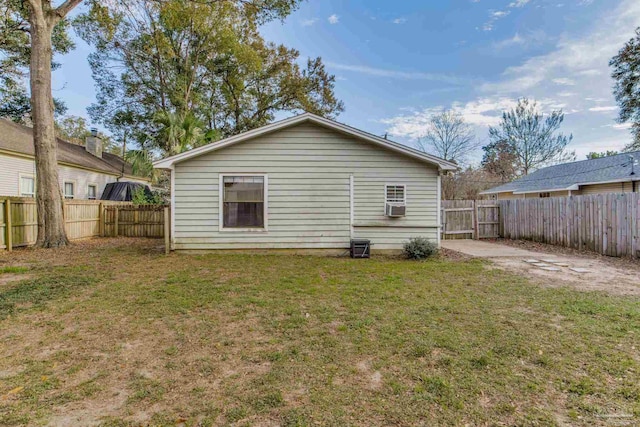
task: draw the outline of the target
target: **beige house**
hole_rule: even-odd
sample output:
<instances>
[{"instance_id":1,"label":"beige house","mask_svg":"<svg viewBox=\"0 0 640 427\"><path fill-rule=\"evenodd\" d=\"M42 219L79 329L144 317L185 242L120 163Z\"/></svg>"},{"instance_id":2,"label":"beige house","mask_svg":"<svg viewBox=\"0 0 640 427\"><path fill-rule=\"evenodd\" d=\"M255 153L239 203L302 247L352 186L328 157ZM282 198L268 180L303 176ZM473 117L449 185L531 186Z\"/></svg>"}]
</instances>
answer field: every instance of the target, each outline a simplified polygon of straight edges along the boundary
<instances>
[{"instance_id":1,"label":"beige house","mask_svg":"<svg viewBox=\"0 0 640 427\"><path fill-rule=\"evenodd\" d=\"M99 199L106 185L113 182L126 181L149 183L148 179L133 175L131 166L118 156L102 150L102 142L97 136L89 136L84 146L57 139L58 171L61 191L66 199ZM18 124L6 119L0 119L0 196L34 197L37 178L35 169L33 136L31 128Z\"/></svg>"},{"instance_id":2,"label":"beige house","mask_svg":"<svg viewBox=\"0 0 640 427\"><path fill-rule=\"evenodd\" d=\"M630 152L601 158L556 165L538 170L526 176L500 186L489 189L479 194L497 199L564 197L574 195L580 195L604 193L617 193L636 192L640 191L640 167L637 163L640 159L640 152Z\"/></svg>"},{"instance_id":3,"label":"beige house","mask_svg":"<svg viewBox=\"0 0 640 427\"><path fill-rule=\"evenodd\" d=\"M440 218L440 176L445 171L457 169L455 165L438 158L336 122L307 113L155 162L154 167L171 171L171 224L172 248L179 250L278 248L341 249L349 247L351 239L362 238L371 240L373 250L401 248L404 241L416 236L423 236L439 242Z\"/></svg>"}]
</instances>

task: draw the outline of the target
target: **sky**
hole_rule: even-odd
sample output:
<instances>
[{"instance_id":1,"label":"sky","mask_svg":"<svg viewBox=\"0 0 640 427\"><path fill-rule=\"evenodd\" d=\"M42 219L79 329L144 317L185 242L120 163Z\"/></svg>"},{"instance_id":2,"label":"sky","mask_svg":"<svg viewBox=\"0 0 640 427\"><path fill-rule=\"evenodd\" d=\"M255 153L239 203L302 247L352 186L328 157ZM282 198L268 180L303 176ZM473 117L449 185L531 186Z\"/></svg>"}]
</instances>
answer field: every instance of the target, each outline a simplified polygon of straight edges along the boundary
<instances>
[{"instance_id":1,"label":"sky","mask_svg":"<svg viewBox=\"0 0 640 427\"><path fill-rule=\"evenodd\" d=\"M618 150L633 140L628 126L616 123L618 111L612 92L613 83L608 62L634 34L635 28L640 25L640 0L628 0L308 0L284 21L271 22L260 29L265 39L298 49L304 62L307 57L322 57L328 71L336 76L336 94L346 105L338 121L378 135L388 134L390 139L412 146L424 134L429 116L446 108L458 111L473 128L479 145L488 143L488 127L498 124L502 111L513 107L521 96L535 99L545 113L560 108L566 113L561 132L574 135L569 149L575 150L579 160L590 151ZM86 109L94 100L95 92L87 61L91 48L78 39L76 50L60 58L63 67L54 73L54 96L64 99L69 107L68 114L87 116ZM482 150L478 150L467 160L472 164L480 160Z\"/></svg>"}]
</instances>

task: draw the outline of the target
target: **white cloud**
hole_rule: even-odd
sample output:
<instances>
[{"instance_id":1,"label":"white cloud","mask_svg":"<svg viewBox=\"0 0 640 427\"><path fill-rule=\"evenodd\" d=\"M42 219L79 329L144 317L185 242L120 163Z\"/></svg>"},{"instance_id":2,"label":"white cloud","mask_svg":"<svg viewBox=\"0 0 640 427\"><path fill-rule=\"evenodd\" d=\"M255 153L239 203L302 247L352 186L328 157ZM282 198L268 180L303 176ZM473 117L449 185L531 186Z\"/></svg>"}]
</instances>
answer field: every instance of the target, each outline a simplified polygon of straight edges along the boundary
<instances>
[{"instance_id":1,"label":"white cloud","mask_svg":"<svg viewBox=\"0 0 640 427\"><path fill-rule=\"evenodd\" d=\"M574 80L568 78L562 77L558 78L556 78L552 79L552 82L558 85L565 86L575 86L576 84Z\"/></svg>"},{"instance_id":2,"label":"white cloud","mask_svg":"<svg viewBox=\"0 0 640 427\"><path fill-rule=\"evenodd\" d=\"M517 100L506 98L483 98L477 100L465 103L454 103L451 108L463 116L466 122L472 125L483 128L497 125L500 121L502 112L512 108L516 105ZM431 108L426 108L408 115L401 115L380 121L388 126L387 130L391 135L414 140L424 135L427 129L431 116L445 110L444 105Z\"/></svg>"},{"instance_id":3,"label":"white cloud","mask_svg":"<svg viewBox=\"0 0 640 427\"><path fill-rule=\"evenodd\" d=\"M307 27L312 26L318 21L317 18L313 18L311 19L303 20L301 23L302 26Z\"/></svg>"},{"instance_id":4,"label":"white cloud","mask_svg":"<svg viewBox=\"0 0 640 427\"><path fill-rule=\"evenodd\" d=\"M392 21L393 24L403 24L407 22L408 21L404 18L397 18Z\"/></svg>"},{"instance_id":5,"label":"white cloud","mask_svg":"<svg viewBox=\"0 0 640 427\"><path fill-rule=\"evenodd\" d=\"M327 66L334 69L351 72L359 73L377 77L383 77L410 80L426 80L443 82L457 85L469 83L469 80L453 76L420 72L410 72L398 70L383 69L366 66L344 64L328 62Z\"/></svg>"},{"instance_id":6,"label":"white cloud","mask_svg":"<svg viewBox=\"0 0 640 427\"><path fill-rule=\"evenodd\" d=\"M504 18L510 14L510 11L492 10L491 10L489 15L489 19L488 21L484 23L482 27L483 31L492 31L494 27L495 22L500 19Z\"/></svg>"},{"instance_id":7,"label":"white cloud","mask_svg":"<svg viewBox=\"0 0 640 427\"><path fill-rule=\"evenodd\" d=\"M589 108L589 111L594 112L609 112L618 110L618 107L616 106L598 106L600 107L595 107Z\"/></svg>"},{"instance_id":8,"label":"white cloud","mask_svg":"<svg viewBox=\"0 0 640 427\"><path fill-rule=\"evenodd\" d=\"M500 122L504 111L509 111L517 105L517 99L508 97L486 97L464 103L453 103L450 108L460 114L465 121L476 128L476 132L479 137L486 137L488 126L497 126ZM390 118L381 120L382 123L387 125L387 132L392 136L415 140L423 136L428 128L429 121L432 115L439 113L448 108L444 106L437 106L411 112L413 114L403 114ZM541 112L548 115L551 111L562 109L566 115L578 113L578 110L564 110L567 105L550 98L538 100L538 107Z\"/></svg>"},{"instance_id":9,"label":"white cloud","mask_svg":"<svg viewBox=\"0 0 640 427\"><path fill-rule=\"evenodd\" d=\"M333 25L336 24L338 24L340 19L338 15L334 14L328 17L328 22Z\"/></svg>"},{"instance_id":10,"label":"white cloud","mask_svg":"<svg viewBox=\"0 0 640 427\"><path fill-rule=\"evenodd\" d=\"M508 5L508 7L513 8L519 8L523 7L529 3L531 1L529 0L516 0L514 1Z\"/></svg>"},{"instance_id":11,"label":"white cloud","mask_svg":"<svg viewBox=\"0 0 640 427\"><path fill-rule=\"evenodd\" d=\"M541 44L551 39L543 30L537 30L524 33L516 32L513 37L496 42L492 44L493 49L500 50L510 48L516 46L521 49L527 47Z\"/></svg>"}]
</instances>

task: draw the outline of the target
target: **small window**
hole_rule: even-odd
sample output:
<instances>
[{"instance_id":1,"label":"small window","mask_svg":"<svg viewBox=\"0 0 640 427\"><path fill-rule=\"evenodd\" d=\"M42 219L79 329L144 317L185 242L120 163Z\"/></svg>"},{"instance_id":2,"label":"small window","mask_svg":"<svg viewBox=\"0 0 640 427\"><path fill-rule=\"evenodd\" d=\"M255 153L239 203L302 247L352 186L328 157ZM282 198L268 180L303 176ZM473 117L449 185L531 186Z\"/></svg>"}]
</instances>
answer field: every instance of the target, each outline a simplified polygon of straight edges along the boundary
<instances>
[{"instance_id":1,"label":"small window","mask_svg":"<svg viewBox=\"0 0 640 427\"><path fill-rule=\"evenodd\" d=\"M65 182L64 185L64 198L67 199L73 199L75 196L75 184L72 182Z\"/></svg>"},{"instance_id":2,"label":"small window","mask_svg":"<svg viewBox=\"0 0 640 427\"><path fill-rule=\"evenodd\" d=\"M89 184L87 188L87 198L90 200L96 200L97 196L97 185L93 184Z\"/></svg>"},{"instance_id":3,"label":"small window","mask_svg":"<svg viewBox=\"0 0 640 427\"><path fill-rule=\"evenodd\" d=\"M20 175L20 193L22 197L35 197L35 177L26 175Z\"/></svg>"},{"instance_id":4,"label":"small window","mask_svg":"<svg viewBox=\"0 0 640 427\"><path fill-rule=\"evenodd\" d=\"M544 193L539 193L539 197L542 198L549 198L551 196L550 193L551 192L542 192Z\"/></svg>"},{"instance_id":5,"label":"small window","mask_svg":"<svg viewBox=\"0 0 640 427\"><path fill-rule=\"evenodd\" d=\"M386 203L401 204L405 204L406 200L406 196L405 185L386 185Z\"/></svg>"},{"instance_id":6,"label":"small window","mask_svg":"<svg viewBox=\"0 0 640 427\"><path fill-rule=\"evenodd\" d=\"M265 176L223 176L223 228L265 228Z\"/></svg>"}]
</instances>

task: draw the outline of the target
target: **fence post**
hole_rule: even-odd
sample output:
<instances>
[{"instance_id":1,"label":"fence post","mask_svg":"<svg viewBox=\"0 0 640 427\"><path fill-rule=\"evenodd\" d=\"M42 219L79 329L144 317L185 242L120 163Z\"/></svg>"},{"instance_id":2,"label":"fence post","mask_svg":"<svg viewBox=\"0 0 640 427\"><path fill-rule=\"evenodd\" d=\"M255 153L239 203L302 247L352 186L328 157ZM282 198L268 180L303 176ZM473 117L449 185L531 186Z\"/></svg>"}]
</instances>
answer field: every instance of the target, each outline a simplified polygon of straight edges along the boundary
<instances>
[{"instance_id":1,"label":"fence post","mask_svg":"<svg viewBox=\"0 0 640 427\"><path fill-rule=\"evenodd\" d=\"M102 237L106 236L105 235L105 215L103 202L99 203L99 235Z\"/></svg>"},{"instance_id":2,"label":"fence post","mask_svg":"<svg viewBox=\"0 0 640 427\"><path fill-rule=\"evenodd\" d=\"M5 212L5 244L7 251L12 252L12 231L11 208L11 199L6 199L4 204Z\"/></svg>"},{"instance_id":3,"label":"fence post","mask_svg":"<svg viewBox=\"0 0 640 427\"><path fill-rule=\"evenodd\" d=\"M164 232L165 250L165 254L169 254L170 250L170 243L171 239L170 232L170 216L169 207L164 207Z\"/></svg>"},{"instance_id":4,"label":"fence post","mask_svg":"<svg viewBox=\"0 0 640 427\"><path fill-rule=\"evenodd\" d=\"M473 200L473 224L472 226L474 230L473 236L474 240L479 240L479 230L478 209L478 205L477 200Z\"/></svg>"},{"instance_id":5,"label":"fence post","mask_svg":"<svg viewBox=\"0 0 640 427\"><path fill-rule=\"evenodd\" d=\"M114 210L114 234L115 237L118 237L118 235L119 229L118 231L119 223L119 208L116 206Z\"/></svg>"}]
</instances>

